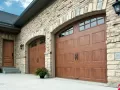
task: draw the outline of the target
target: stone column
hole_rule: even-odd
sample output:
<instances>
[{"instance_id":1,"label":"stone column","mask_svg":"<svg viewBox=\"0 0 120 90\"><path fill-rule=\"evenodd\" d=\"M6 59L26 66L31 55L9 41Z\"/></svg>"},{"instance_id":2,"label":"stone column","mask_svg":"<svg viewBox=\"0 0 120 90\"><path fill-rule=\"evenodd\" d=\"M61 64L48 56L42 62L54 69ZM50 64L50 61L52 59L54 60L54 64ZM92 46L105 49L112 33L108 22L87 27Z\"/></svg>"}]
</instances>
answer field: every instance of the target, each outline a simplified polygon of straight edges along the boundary
<instances>
[{"instance_id":1,"label":"stone column","mask_svg":"<svg viewBox=\"0 0 120 90\"><path fill-rule=\"evenodd\" d=\"M52 56L53 54L51 46L52 48L52 36L50 32L47 32L46 35L46 46L45 59L45 66L48 70L50 75L50 77L54 77L53 68L54 67L53 62Z\"/></svg>"},{"instance_id":2,"label":"stone column","mask_svg":"<svg viewBox=\"0 0 120 90\"><path fill-rule=\"evenodd\" d=\"M115 1L116 0L108 0L106 11L106 16L107 18L106 22L107 26L107 70L108 82L109 86L112 86L117 87L117 86L120 81L120 27L119 29L120 25L119 23L120 21L120 15L119 17L116 13L115 15L115 12L112 6Z\"/></svg>"}]
</instances>

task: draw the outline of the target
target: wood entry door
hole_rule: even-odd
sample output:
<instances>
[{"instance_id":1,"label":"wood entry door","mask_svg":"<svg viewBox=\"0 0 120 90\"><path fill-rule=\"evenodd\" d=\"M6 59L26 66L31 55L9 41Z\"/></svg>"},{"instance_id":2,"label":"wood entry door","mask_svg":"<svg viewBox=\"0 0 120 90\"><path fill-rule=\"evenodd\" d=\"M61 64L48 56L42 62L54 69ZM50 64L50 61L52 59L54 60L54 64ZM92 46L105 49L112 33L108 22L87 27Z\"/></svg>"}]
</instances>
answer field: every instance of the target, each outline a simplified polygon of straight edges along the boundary
<instances>
[{"instance_id":1,"label":"wood entry door","mask_svg":"<svg viewBox=\"0 0 120 90\"><path fill-rule=\"evenodd\" d=\"M3 40L3 66L6 67L13 67L14 65L14 41L8 40Z\"/></svg>"},{"instance_id":2,"label":"wood entry door","mask_svg":"<svg viewBox=\"0 0 120 90\"><path fill-rule=\"evenodd\" d=\"M45 54L44 56L45 50L45 37L41 37L41 38L35 40L30 44L29 49L29 73L31 74L35 74L36 69L39 68L45 67Z\"/></svg>"},{"instance_id":3,"label":"wood entry door","mask_svg":"<svg viewBox=\"0 0 120 90\"><path fill-rule=\"evenodd\" d=\"M107 57L106 48L106 31L105 18L102 16L98 16L81 22L81 21L73 25L72 27L67 29L67 30L60 32L59 31L56 35L56 75L57 77L68 78L73 78L83 80L99 82L107 82L107 60L106 55Z\"/></svg>"}]
</instances>

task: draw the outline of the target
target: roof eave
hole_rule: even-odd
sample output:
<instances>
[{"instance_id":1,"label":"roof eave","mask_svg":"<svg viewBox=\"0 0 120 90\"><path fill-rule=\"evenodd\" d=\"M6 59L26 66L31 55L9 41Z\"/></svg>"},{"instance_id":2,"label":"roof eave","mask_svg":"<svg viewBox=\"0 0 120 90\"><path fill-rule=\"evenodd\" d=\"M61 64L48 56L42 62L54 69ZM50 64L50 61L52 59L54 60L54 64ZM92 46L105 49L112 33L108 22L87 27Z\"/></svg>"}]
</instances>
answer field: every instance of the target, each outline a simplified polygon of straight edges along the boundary
<instances>
[{"instance_id":1,"label":"roof eave","mask_svg":"<svg viewBox=\"0 0 120 90\"><path fill-rule=\"evenodd\" d=\"M51 5L52 2L56 0L34 0L26 9L20 16L14 24L16 27L21 28L27 23L35 16L40 12L42 11L50 5Z\"/></svg>"},{"instance_id":2,"label":"roof eave","mask_svg":"<svg viewBox=\"0 0 120 90\"><path fill-rule=\"evenodd\" d=\"M17 28L13 26L5 25L0 23L0 32L10 33L15 34L21 33L19 32L21 31L20 28Z\"/></svg>"}]
</instances>

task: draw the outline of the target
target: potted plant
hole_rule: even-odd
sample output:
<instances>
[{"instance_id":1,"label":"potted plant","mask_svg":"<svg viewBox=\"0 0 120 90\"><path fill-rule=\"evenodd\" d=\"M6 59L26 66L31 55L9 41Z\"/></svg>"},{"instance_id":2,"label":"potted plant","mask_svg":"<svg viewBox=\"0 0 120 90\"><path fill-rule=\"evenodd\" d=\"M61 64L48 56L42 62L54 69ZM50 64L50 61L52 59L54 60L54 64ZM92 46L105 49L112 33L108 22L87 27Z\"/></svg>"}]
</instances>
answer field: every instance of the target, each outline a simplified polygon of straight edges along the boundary
<instances>
[{"instance_id":1,"label":"potted plant","mask_svg":"<svg viewBox=\"0 0 120 90\"><path fill-rule=\"evenodd\" d=\"M0 67L0 73L2 73L2 69Z\"/></svg>"},{"instance_id":2,"label":"potted plant","mask_svg":"<svg viewBox=\"0 0 120 90\"><path fill-rule=\"evenodd\" d=\"M44 78L46 74L47 76L48 74L48 70L45 68L38 68L36 71L36 75L39 75L41 77L39 78Z\"/></svg>"}]
</instances>

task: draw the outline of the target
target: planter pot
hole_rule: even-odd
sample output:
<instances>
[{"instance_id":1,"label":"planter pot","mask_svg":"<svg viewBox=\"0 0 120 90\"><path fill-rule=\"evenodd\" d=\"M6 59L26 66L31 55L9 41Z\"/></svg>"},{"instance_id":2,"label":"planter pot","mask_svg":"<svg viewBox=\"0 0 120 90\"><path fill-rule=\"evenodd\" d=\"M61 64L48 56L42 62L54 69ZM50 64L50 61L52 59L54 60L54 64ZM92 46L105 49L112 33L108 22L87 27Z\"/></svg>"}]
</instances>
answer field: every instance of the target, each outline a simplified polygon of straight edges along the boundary
<instances>
[{"instance_id":1,"label":"planter pot","mask_svg":"<svg viewBox=\"0 0 120 90\"><path fill-rule=\"evenodd\" d=\"M45 76L40 76L41 79L44 79Z\"/></svg>"}]
</instances>

